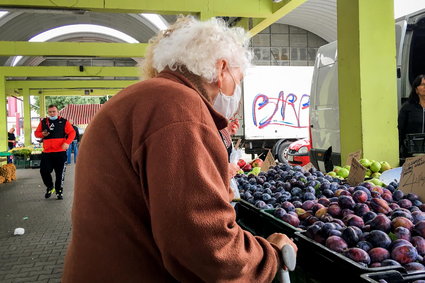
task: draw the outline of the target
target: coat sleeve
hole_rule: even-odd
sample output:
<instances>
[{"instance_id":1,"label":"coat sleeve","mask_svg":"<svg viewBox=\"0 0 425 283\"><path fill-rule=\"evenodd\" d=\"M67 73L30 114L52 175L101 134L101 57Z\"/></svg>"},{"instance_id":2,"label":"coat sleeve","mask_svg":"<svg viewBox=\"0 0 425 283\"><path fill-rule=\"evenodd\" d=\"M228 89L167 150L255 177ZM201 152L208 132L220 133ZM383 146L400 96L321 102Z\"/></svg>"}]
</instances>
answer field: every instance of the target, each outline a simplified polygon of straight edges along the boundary
<instances>
[{"instance_id":1,"label":"coat sleeve","mask_svg":"<svg viewBox=\"0 0 425 283\"><path fill-rule=\"evenodd\" d=\"M65 128L65 133L67 137L64 143L71 144L74 139L76 134L74 129L70 122L68 121L66 121Z\"/></svg>"},{"instance_id":2,"label":"coat sleeve","mask_svg":"<svg viewBox=\"0 0 425 283\"><path fill-rule=\"evenodd\" d=\"M400 110L398 118L398 125L399 139L399 143L400 147L404 145L405 133L406 133L405 131L408 121L408 114L406 109L407 104L405 104Z\"/></svg>"},{"instance_id":3,"label":"coat sleeve","mask_svg":"<svg viewBox=\"0 0 425 283\"><path fill-rule=\"evenodd\" d=\"M189 282L207 281L212 282L271 282L275 275L280 264L277 248L266 240L244 231L236 222L236 215L234 209L229 202L229 183L227 170L228 162L226 152L217 130L200 123L190 122L180 122L159 130L148 138L144 146L144 156L140 160L141 175L147 184L146 195L150 210L153 237L160 251L165 267L178 281Z\"/></svg>"},{"instance_id":4,"label":"coat sleeve","mask_svg":"<svg viewBox=\"0 0 425 283\"><path fill-rule=\"evenodd\" d=\"M42 121L40 121L40 122L36 129L34 133L35 137L39 138L43 138L44 136L42 134Z\"/></svg>"}]
</instances>

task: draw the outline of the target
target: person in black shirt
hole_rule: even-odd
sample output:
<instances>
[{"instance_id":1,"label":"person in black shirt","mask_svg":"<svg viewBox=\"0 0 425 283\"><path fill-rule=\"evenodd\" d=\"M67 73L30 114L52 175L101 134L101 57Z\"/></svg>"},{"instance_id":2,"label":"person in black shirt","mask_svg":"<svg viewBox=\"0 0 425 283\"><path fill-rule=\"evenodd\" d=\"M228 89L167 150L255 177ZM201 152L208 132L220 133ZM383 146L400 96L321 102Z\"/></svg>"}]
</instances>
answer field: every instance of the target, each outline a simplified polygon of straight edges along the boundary
<instances>
[{"instance_id":1,"label":"person in black shirt","mask_svg":"<svg viewBox=\"0 0 425 283\"><path fill-rule=\"evenodd\" d=\"M74 152L74 165L76 162L78 151L78 146L80 141L80 137L78 128L73 124L73 120L70 119L69 121L74 129L76 134L74 139L70 145L67 151L67 164L71 164L71 153Z\"/></svg>"},{"instance_id":2,"label":"person in black shirt","mask_svg":"<svg viewBox=\"0 0 425 283\"><path fill-rule=\"evenodd\" d=\"M8 133L8 150L10 150L15 147L16 143L16 137L14 133L15 132L15 128L11 128ZM12 161L11 157L8 157L7 160L8 163L12 163Z\"/></svg>"},{"instance_id":3,"label":"person in black shirt","mask_svg":"<svg viewBox=\"0 0 425 283\"><path fill-rule=\"evenodd\" d=\"M421 133L425 133L425 75L423 74L416 77L412 84L412 88L408 100L402 107L400 110L398 118L399 143L400 145L400 157L402 158L409 157L405 143L406 135L408 134Z\"/></svg>"}]
</instances>

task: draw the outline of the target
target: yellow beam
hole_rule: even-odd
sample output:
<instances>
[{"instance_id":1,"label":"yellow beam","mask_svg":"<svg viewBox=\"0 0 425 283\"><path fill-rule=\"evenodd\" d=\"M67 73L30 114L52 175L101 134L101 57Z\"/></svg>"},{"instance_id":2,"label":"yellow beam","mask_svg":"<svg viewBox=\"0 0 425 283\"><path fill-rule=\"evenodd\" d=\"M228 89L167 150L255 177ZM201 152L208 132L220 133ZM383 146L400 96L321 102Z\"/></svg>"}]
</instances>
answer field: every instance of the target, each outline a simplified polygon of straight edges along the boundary
<instances>
[{"instance_id":1,"label":"yellow beam","mask_svg":"<svg viewBox=\"0 0 425 283\"><path fill-rule=\"evenodd\" d=\"M26 88L31 89L40 89L41 91L44 89L85 89L104 88L102 89L110 88L115 89L120 88L124 88L139 81L135 80L70 80L62 81L58 80L54 81L24 81L15 80L11 81L6 81L6 89L22 89Z\"/></svg>"},{"instance_id":2,"label":"yellow beam","mask_svg":"<svg viewBox=\"0 0 425 283\"><path fill-rule=\"evenodd\" d=\"M307 1L305 0L285 0L278 4L275 4L277 8L274 12L252 28L253 29L249 30L249 35L252 37L260 32L278 20L291 12L296 8L305 2Z\"/></svg>"},{"instance_id":3,"label":"yellow beam","mask_svg":"<svg viewBox=\"0 0 425 283\"><path fill-rule=\"evenodd\" d=\"M38 95L40 91L47 96L49 95L62 96L99 96L114 95L118 93L118 92L122 90L122 88L113 88L111 89L42 89L44 90L32 89L30 91L30 95Z\"/></svg>"},{"instance_id":4,"label":"yellow beam","mask_svg":"<svg viewBox=\"0 0 425 283\"><path fill-rule=\"evenodd\" d=\"M45 117L46 115L46 110L45 99L45 95L41 94L39 97L40 113L40 117Z\"/></svg>"},{"instance_id":5,"label":"yellow beam","mask_svg":"<svg viewBox=\"0 0 425 283\"><path fill-rule=\"evenodd\" d=\"M16 41L0 41L0 56L13 56L17 55L24 56L82 56L105 57L123 58L140 57L144 57L145 52L147 45L146 43L109 43L87 42L38 42Z\"/></svg>"},{"instance_id":6,"label":"yellow beam","mask_svg":"<svg viewBox=\"0 0 425 283\"><path fill-rule=\"evenodd\" d=\"M6 8L30 8L70 10L70 14L74 10L86 10L99 12L132 13L184 14L193 13L199 13L203 12L216 16L245 17L261 17L265 18L272 14L272 10L273 4L271 0L234 0L230 1L226 0L186 0L182 1L170 0L153 1L151 0L142 0L138 1L132 0L96 0L74 1L67 1L61 0L57 1L47 0L0 0L0 7Z\"/></svg>"},{"instance_id":7,"label":"yellow beam","mask_svg":"<svg viewBox=\"0 0 425 283\"><path fill-rule=\"evenodd\" d=\"M80 71L78 66L27 66L23 67L0 67L0 74L6 77L87 77L139 77L139 71L137 67L83 67L83 72Z\"/></svg>"},{"instance_id":8,"label":"yellow beam","mask_svg":"<svg viewBox=\"0 0 425 283\"><path fill-rule=\"evenodd\" d=\"M26 146L31 145L31 118L31 113L30 100L29 89L26 88L22 90L23 96L24 117L23 116L24 124L24 142Z\"/></svg>"},{"instance_id":9,"label":"yellow beam","mask_svg":"<svg viewBox=\"0 0 425 283\"><path fill-rule=\"evenodd\" d=\"M8 150L7 142L8 138L7 133L7 118L6 103L5 84L5 80L4 76L0 75L0 151L4 151Z\"/></svg>"}]
</instances>

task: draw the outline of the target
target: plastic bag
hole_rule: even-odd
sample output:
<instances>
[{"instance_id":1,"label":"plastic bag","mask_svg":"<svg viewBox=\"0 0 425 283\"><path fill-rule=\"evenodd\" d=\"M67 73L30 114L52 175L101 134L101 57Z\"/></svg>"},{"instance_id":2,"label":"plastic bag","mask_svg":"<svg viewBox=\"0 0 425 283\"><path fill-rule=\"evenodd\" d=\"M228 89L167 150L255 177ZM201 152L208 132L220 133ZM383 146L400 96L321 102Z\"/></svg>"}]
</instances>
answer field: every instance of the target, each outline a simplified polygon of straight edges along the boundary
<instances>
[{"instance_id":1,"label":"plastic bag","mask_svg":"<svg viewBox=\"0 0 425 283\"><path fill-rule=\"evenodd\" d=\"M237 164L240 158L241 160L243 153L241 149L238 149L232 148L232 152L231 152L229 160L231 164L232 163ZM234 196L234 200L240 200L240 195L237 182L235 178L231 178L230 183L230 188L232 189Z\"/></svg>"}]
</instances>

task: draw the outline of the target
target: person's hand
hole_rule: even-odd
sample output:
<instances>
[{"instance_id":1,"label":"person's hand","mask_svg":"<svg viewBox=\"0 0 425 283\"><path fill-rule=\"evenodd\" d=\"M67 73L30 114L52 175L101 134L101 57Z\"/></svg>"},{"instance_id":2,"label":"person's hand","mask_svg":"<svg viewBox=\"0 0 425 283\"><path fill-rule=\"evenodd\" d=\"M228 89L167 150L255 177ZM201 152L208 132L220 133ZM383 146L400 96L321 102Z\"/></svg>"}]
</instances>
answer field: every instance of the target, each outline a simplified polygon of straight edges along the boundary
<instances>
[{"instance_id":1,"label":"person's hand","mask_svg":"<svg viewBox=\"0 0 425 283\"><path fill-rule=\"evenodd\" d=\"M45 137L49 135L50 134L47 130L43 130L42 133L43 136Z\"/></svg>"},{"instance_id":2,"label":"person's hand","mask_svg":"<svg viewBox=\"0 0 425 283\"><path fill-rule=\"evenodd\" d=\"M235 135L237 132L240 126L239 121L236 117L235 119L231 120L230 121L227 127L230 134L231 135Z\"/></svg>"},{"instance_id":3,"label":"person's hand","mask_svg":"<svg viewBox=\"0 0 425 283\"><path fill-rule=\"evenodd\" d=\"M233 178L237 173L240 169L240 168L237 164L231 163L229 163L228 169L229 179Z\"/></svg>"},{"instance_id":4,"label":"person's hand","mask_svg":"<svg viewBox=\"0 0 425 283\"><path fill-rule=\"evenodd\" d=\"M288 244L292 246L294 249L296 253L298 249L294 242L290 239L284 234L279 233L275 233L271 235L266 239L271 243L272 243L278 247L281 251L282 247Z\"/></svg>"},{"instance_id":5,"label":"person's hand","mask_svg":"<svg viewBox=\"0 0 425 283\"><path fill-rule=\"evenodd\" d=\"M65 143L63 145L62 143L62 147L65 151L66 150L69 148L69 144Z\"/></svg>"}]
</instances>

